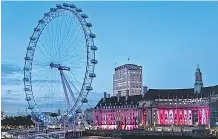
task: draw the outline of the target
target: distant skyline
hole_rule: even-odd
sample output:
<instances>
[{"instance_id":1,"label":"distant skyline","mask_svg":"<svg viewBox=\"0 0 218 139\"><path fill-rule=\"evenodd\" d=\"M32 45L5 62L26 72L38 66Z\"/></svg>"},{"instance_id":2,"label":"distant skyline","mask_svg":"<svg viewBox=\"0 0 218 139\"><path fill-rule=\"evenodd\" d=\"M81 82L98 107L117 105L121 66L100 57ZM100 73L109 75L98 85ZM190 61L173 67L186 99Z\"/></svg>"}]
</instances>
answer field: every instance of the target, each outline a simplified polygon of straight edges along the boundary
<instances>
[{"instance_id":1,"label":"distant skyline","mask_svg":"<svg viewBox=\"0 0 218 139\"><path fill-rule=\"evenodd\" d=\"M217 74L218 68L217 60L218 42L218 2L97 2L70 2L83 9L83 12L89 16L88 21L93 24L92 30L96 35L95 44L99 49L97 52L97 59L99 62L95 69L97 76L93 83L94 94L89 96L90 100L94 105L103 96L103 92L108 92L112 94L112 79L115 66L131 63L143 66L143 84L151 88L190 88L194 87L194 75L198 64L199 64L203 77L204 86L218 85L218 78ZM2 96L2 110L13 110L17 113L19 109L24 111L27 104L25 101L25 94L23 90L23 82L22 84L24 59L29 39L33 31L37 24L38 20L42 18L43 14L60 2L45 2L41 1L37 2L4 2L2 4ZM12 90L11 92L6 90Z\"/></svg>"}]
</instances>

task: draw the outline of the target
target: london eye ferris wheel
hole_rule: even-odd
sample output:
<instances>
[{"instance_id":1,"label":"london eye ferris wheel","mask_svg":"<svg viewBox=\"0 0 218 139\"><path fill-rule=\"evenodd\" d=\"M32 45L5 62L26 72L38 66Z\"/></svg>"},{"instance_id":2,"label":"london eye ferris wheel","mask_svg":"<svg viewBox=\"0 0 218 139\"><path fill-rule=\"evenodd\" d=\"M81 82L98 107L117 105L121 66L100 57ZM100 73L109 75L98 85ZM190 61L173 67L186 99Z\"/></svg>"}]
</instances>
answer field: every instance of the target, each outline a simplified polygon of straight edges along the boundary
<instances>
[{"instance_id":1,"label":"london eye ferris wheel","mask_svg":"<svg viewBox=\"0 0 218 139\"><path fill-rule=\"evenodd\" d=\"M88 102L87 97L88 93L93 89L91 85L93 78L97 76L94 71L95 66L98 62L95 55L97 48L94 43L93 39L97 36L91 32L92 24L87 21L88 16L82 13L82 9L78 8L73 4L64 3L62 4L57 4L55 8L50 8L50 12L44 13L43 18L39 20L37 25L34 29L32 36L30 38L25 58L24 73L24 89L26 96L25 100L29 103L27 108L31 110L31 114L41 121L46 122L47 120L45 116L43 116L42 112L55 112L59 109L63 110L64 115L71 115L77 110L81 108L82 104Z\"/></svg>"}]
</instances>

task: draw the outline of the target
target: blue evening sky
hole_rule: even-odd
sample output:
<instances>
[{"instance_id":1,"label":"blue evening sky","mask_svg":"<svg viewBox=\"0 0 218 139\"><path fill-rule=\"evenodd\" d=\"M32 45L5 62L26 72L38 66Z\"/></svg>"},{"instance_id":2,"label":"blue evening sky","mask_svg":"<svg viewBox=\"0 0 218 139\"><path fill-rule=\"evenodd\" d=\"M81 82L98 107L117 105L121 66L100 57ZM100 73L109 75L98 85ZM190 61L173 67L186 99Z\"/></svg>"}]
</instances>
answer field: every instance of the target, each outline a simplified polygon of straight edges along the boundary
<instances>
[{"instance_id":1,"label":"blue evening sky","mask_svg":"<svg viewBox=\"0 0 218 139\"><path fill-rule=\"evenodd\" d=\"M218 65L217 61L218 43L218 2L72 2L78 7L82 8L84 13L89 16L88 21L93 24L92 31L98 36L95 40L96 45L99 49L97 53L97 58L99 63L96 67L97 78L93 82L94 94L90 94L89 99L93 101L93 105L97 102L99 98L103 96L103 92L112 92L112 75L116 66L128 63L137 64L143 66L143 84L151 88L190 88L194 86L194 74L198 63L203 74L203 81L205 86L215 85L218 84ZM18 102L25 98L22 81L23 76L21 70L24 64L24 58L29 39L40 18L47 12L59 2L2 2L2 109L8 110L23 111L26 104L25 102L17 106ZM6 90L12 90L11 92ZM14 100L17 100L16 104Z\"/></svg>"}]
</instances>

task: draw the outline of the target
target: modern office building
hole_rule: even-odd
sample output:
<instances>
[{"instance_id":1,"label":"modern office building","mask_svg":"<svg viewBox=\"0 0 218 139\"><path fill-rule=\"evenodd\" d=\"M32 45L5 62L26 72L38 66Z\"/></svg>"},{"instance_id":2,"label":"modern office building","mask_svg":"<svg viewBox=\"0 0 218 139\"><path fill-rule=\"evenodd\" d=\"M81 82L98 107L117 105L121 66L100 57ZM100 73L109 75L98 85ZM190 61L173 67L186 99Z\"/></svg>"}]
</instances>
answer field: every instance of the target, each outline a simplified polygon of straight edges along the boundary
<instances>
[{"instance_id":1,"label":"modern office building","mask_svg":"<svg viewBox=\"0 0 218 139\"><path fill-rule=\"evenodd\" d=\"M132 64L127 64L120 66L116 68L115 69L115 73L113 75L113 94L114 96L118 94L118 92L122 95L120 96L125 96L128 89L129 93L129 96L136 95L141 95L142 91L142 66L140 66Z\"/></svg>"}]
</instances>

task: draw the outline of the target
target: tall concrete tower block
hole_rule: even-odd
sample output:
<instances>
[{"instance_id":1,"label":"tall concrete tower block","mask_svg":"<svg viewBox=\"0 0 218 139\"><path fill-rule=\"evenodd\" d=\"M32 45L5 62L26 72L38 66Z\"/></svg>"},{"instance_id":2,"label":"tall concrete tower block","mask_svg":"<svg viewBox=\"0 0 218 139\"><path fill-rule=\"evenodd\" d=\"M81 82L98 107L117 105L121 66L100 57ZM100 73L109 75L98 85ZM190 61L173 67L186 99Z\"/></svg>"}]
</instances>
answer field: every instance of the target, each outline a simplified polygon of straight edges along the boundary
<instances>
[{"instance_id":1,"label":"tall concrete tower block","mask_svg":"<svg viewBox=\"0 0 218 139\"><path fill-rule=\"evenodd\" d=\"M200 70L199 65L198 65L196 70L195 77L194 91L194 93L195 93L199 94L201 91L201 90L203 87L202 74Z\"/></svg>"},{"instance_id":2,"label":"tall concrete tower block","mask_svg":"<svg viewBox=\"0 0 218 139\"><path fill-rule=\"evenodd\" d=\"M140 66L133 64L127 64L120 66L116 68L115 67L115 71L113 75L113 95L116 96L120 91L121 96L126 96L126 91L129 90L129 96L138 95L140 95L142 91L142 66Z\"/></svg>"}]
</instances>

